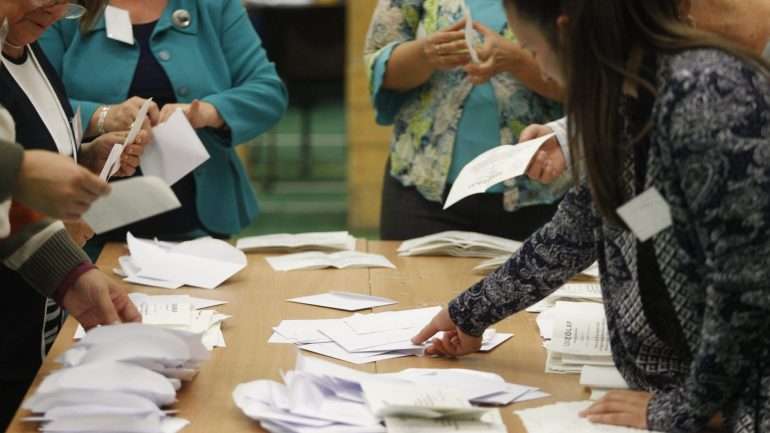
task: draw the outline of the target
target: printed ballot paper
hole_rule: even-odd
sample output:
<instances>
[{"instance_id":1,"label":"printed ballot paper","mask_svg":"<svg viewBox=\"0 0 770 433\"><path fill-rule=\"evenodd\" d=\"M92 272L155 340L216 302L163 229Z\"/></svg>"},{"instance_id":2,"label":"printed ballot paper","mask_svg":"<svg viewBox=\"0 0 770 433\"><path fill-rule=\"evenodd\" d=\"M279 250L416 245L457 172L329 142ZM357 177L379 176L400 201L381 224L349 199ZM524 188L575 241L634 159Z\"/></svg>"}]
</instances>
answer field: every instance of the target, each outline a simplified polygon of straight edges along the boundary
<instances>
[{"instance_id":1,"label":"printed ballot paper","mask_svg":"<svg viewBox=\"0 0 770 433\"><path fill-rule=\"evenodd\" d=\"M417 256L421 255L436 256L479 257L485 258L496 257L501 254L505 254L509 257L513 253L519 249L523 243L505 238L467 231L447 231L408 240L402 242L398 249L399 256Z\"/></svg>"},{"instance_id":2,"label":"printed ballot paper","mask_svg":"<svg viewBox=\"0 0 770 433\"><path fill-rule=\"evenodd\" d=\"M159 178L153 177L133 177L128 179L111 183L112 190L110 194L95 201L83 216L84 220L97 235L177 208L181 206L179 201L169 186Z\"/></svg>"},{"instance_id":3,"label":"printed ballot paper","mask_svg":"<svg viewBox=\"0 0 770 433\"><path fill-rule=\"evenodd\" d=\"M483 193L489 188L501 182L524 174L531 160L542 145L555 134L550 134L536 139L512 145L505 145L497 146L475 158L464 167L455 181L444 204L445 210L464 198L474 194Z\"/></svg>"},{"instance_id":4,"label":"printed ballot paper","mask_svg":"<svg viewBox=\"0 0 770 433\"><path fill-rule=\"evenodd\" d=\"M164 287L182 284L205 289L214 289L236 274L246 266L247 260L245 254L224 241L206 237L171 245L144 239L138 239L128 232L127 237L128 248L130 252L130 263L124 258L121 262L122 272L128 275L127 280L141 284ZM157 280L162 283L154 284Z\"/></svg>"},{"instance_id":5,"label":"printed ballot paper","mask_svg":"<svg viewBox=\"0 0 770 433\"><path fill-rule=\"evenodd\" d=\"M153 140L146 146L141 159L141 168L144 175L155 176L161 178L169 185L173 185L211 157L182 110L178 109L164 122L152 128Z\"/></svg>"},{"instance_id":6,"label":"printed ballot paper","mask_svg":"<svg viewBox=\"0 0 770 433\"><path fill-rule=\"evenodd\" d=\"M332 292L295 298L288 299L288 302L298 303L318 306L349 311L355 311L394 304L398 303L393 300L381 297L349 292L337 292Z\"/></svg>"},{"instance_id":7,"label":"printed ballot paper","mask_svg":"<svg viewBox=\"0 0 770 433\"><path fill-rule=\"evenodd\" d=\"M101 171L100 176L103 180L109 180L120 168L120 159L125 148L134 142L141 129L152 102L152 98L148 98L140 108L134 121L123 143L114 145Z\"/></svg>"},{"instance_id":8,"label":"printed ballot paper","mask_svg":"<svg viewBox=\"0 0 770 433\"><path fill-rule=\"evenodd\" d=\"M648 430L644 430L594 423L585 418L580 418L579 413L589 407L594 402L588 401L579 401L575 402L563 402L530 409L519 410L514 412L521 420L528 433L552 433L559 432L582 433L648 433Z\"/></svg>"},{"instance_id":9,"label":"printed ballot paper","mask_svg":"<svg viewBox=\"0 0 770 433\"><path fill-rule=\"evenodd\" d=\"M314 232L295 234L274 234L257 236L242 238L237 241L236 247L247 252L278 252L311 250L315 251L338 250L345 250L354 251L356 246L356 239L346 231L339 231L335 232Z\"/></svg>"},{"instance_id":10,"label":"printed ballot paper","mask_svg":"<svg viewBox=\"0 0 770 433\"><path fill-rule=\"evenodd\" d=\"M307 252L271 257L267 257L266 260L274 270L281 271L306 270L322 269L331 267L339 269L358 268L374 268L378 267L395 269L395 266L385 257L381 255L354 251L343 251L334 253L312 252Z\"/></svg>"}]
</instances>

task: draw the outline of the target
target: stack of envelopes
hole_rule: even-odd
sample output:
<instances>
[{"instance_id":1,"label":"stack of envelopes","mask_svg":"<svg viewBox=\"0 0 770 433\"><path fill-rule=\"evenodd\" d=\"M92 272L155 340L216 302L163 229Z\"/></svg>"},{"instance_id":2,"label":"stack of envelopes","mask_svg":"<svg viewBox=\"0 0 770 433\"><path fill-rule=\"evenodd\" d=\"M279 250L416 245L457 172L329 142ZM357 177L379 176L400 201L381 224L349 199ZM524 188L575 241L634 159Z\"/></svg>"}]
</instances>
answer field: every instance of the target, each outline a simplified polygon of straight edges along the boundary
<instances>
[{"instance_id":1,"label":"stack of envelopes","mask_svg":"<svg viewBox=\"0 0 770 433\"><path fill-rule=\"evenodd\" d=\"M65 368L56 371L46 377L31 397L21 406L37 415L26 420L42 422L40 430L46 432L68 432L175 433L189 423L185 420L169 416L169 412L161 409L176 402L176 392L181 386L183 380L192 380L204 360L208 359L208 352L200 341L200 335L139 324L125 324L94 328L84 338L61 356L58 360Z\"/></svg>"},{"instance_id":2,"label":"stack of envelopes","mask_svg":"<svg viewBox=\"0 0 770 433\"><path fill-rule=\"evenodd\" d=\"M542 397L546 395L534 388L507 383L497 375L469 370L431 370L413 369L391 374L370 374L346 368L317 359L298 355L296 369L283 375L284 383L262 380L238 385L233 393L234 402L248 417L260 421L262 427L272 432L320 433L331 432L361 433L380 432L405 432L418 426L439 431L453 430L460 426L475 431L505 431L497 409L473 407L472 403L486 404L503 394L512 395L508 402Z\"/></svg>"},{"instance_id":3,"label":"stack of envelopes","mask_svg":"<svg viewBox=\"0 0 770 433\"><path fill-rule=\"evenodd\" d=\"M283 320L274 330L269 342L274 343L295 343L301 349L356 364L360 364L413 355L421 355L426 345L414 345L411 340L442 308L437 306L425 308L383 312L363 315L357 314L339 319L301 320ZM481 352L489 351L510 338L512 334L498 333L492 329L485 331Z\"/></svg>"},{"instance_id":4,"label":"stack of envelopes","mask_svg":"<svg viewBox=\"0 0 770 433\"><path fill-rule=\"evenodd\" d=\"M433 256L448 256L492 258L502 255L510 255L521 247L521 243L510 239L473 232L461 231L447 231L405 241L398 248L399 255L406 256L428 255Z\"/></svg>"},{"instance_id":5,"label":"stack of envelopes","mask_svg":"<svg viewBox=\"0 0 770 433\"><path fill-rule=\"evenodd\" d=\"M297 251L345 250L354 251L356 246L356 239L346 231L340 231L336 232L313 232L297 234L274 234L257 236L242 238L237 241L236 247L247 252L278 252Z\"/></svg>"}]
</instances>

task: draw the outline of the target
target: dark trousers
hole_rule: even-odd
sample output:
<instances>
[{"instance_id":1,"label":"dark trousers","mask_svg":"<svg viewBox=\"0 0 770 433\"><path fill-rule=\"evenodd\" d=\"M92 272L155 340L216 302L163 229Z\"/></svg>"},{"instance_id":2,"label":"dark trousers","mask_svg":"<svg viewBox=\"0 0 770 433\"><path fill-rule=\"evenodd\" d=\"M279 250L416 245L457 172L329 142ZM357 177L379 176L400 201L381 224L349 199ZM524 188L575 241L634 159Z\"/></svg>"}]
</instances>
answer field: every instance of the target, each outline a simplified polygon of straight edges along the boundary
<instances>
[{"instance_id":1,"label":"dark trousers","mask_svg":"<svg viewBox=\"0 0 770 433\"><path fill-rule=\"evenodd\" d=\"M390 175L389 163L385 170L380 223L380 235L382 240L404 240L450 230L472 231L522 241L552 219L557 207L557 204L530 206L508 213L503 207L501 194L486 193L474 195L466 198L446 210L442 210L443 204L425 199L415 187L406 187ZM449 192L448 187L442 196L444 200Z\"/></svg>"},{"instance_id":2,"label":"dark trousers","mask_svg":"<svg viewBox=\"0 0 770 433\"><path fill-rule=\"evenodd\" d=\"M32 379L21 381L12 381L0 380L0 431L5 431L10 423L31 383Z\"/></svg>"}]
</instances>

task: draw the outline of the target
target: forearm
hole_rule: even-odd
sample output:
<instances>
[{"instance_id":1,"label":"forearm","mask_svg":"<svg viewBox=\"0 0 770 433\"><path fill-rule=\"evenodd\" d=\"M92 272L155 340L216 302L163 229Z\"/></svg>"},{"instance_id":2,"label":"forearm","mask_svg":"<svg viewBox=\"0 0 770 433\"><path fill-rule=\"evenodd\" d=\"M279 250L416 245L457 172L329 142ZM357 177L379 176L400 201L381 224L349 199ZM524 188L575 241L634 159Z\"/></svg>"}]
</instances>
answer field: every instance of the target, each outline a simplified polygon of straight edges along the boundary
<instances>
[{"instance_id":1,"label":"forearm","mask_svg":"<svg viewBox=\"0 0 770 433\"><path fill-rule=\"evenodd\" d=\"M420 39L402 43L394 49L388 62L388 66L383 81L383 88L391 90L404 92L415 88L427 82L435 71L432 65L430 65L426 59L424 52L424 39Z\"/></svg>"}]
</instances>

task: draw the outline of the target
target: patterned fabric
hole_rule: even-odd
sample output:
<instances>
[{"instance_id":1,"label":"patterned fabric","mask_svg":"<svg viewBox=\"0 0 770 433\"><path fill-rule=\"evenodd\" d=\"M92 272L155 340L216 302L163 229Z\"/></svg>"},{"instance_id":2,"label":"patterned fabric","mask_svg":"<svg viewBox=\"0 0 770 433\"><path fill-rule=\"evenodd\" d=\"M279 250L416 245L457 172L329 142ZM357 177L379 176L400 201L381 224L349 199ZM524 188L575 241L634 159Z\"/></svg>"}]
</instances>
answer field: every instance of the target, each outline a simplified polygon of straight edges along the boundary
<instances>
[{"instance_id":1,"label":"patterned fabric","mask_svg":"<svg viewBox=\"0 0 770 433\"><path fill-rule=\"evenodd\" d=\"M436 72L424 85L405 93L389 91L380 86L386 63L378 60L387 59L398 44L418 38L418 30L429 35L462 19L462 0L380 0L374 14L368 33L365 49L365 62L378 124L393 124L394 134L390 147L391 174L406 186L415 186L426 199L440 202L445 188L457 134L457 127L462 107L472 88L462 68ZM561 116L560 104L546 100L520 84L510 73L500 73L490 81L497 97L500 116L500 139L502 144L515 143L522 129L532 123L543 123ZM548 203L561 196L569 186L563 181L550 188L551 194L529 193L526 189L534 185L517 182L512 188L525 189L511 198L510 208L531 204ZM513 40L514 36L506 24L501 34ZM562 191L554 192L557 186Z\"/></svg>"},{"instance_id":2,"label":"patterned fabric","mask_svg":"<svg viewBox=\"0 0 770 433\"><path fill-rule=\"evenodd\" d=\"M480 335L485 328L543 298L597 258L600 264L601 282L615 363L631 387L654 393L648 408L649 429L679 433L700 431L712 416L721 411L729 432L770 432L770 258L770 85L766 77L727 54L713 50L694 50L659 59L658 92L653 110L645 188L656 187L670 205L673 224L653 238L659 268L689 348L668 347L654 332L645 314L638 282L636 238L626 229L603 220L593 206L590 191L584 184L567 193L553 221L534 234L503 267L450 302L449 313L457 325L470 335ZM641 193L634 190L633 158L630 154L624 170L624 184L629 197Z\"/></svg>"}]
</instances>

